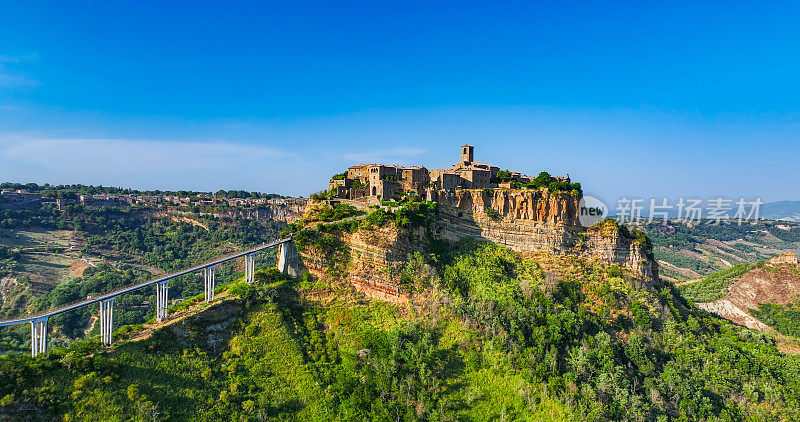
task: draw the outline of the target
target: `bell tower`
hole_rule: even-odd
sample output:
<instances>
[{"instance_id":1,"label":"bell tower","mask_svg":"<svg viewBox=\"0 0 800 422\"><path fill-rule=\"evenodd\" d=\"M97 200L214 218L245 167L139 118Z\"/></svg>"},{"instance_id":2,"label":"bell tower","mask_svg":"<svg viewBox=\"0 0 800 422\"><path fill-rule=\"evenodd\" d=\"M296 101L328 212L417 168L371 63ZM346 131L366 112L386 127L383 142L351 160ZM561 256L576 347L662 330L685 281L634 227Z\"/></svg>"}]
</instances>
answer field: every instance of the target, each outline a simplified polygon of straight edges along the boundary
<instances>
[{"instance_id":1,"label":"bell tower","mask_svg":"<svg viewBox=\"0 0 800 422\"><path fill-rule=\"evenodd\" d=\"M469 164L473 161L474 147L470 145L465 145L461 146L461 162L465 164Z\"/></svg>"}]
</instances>

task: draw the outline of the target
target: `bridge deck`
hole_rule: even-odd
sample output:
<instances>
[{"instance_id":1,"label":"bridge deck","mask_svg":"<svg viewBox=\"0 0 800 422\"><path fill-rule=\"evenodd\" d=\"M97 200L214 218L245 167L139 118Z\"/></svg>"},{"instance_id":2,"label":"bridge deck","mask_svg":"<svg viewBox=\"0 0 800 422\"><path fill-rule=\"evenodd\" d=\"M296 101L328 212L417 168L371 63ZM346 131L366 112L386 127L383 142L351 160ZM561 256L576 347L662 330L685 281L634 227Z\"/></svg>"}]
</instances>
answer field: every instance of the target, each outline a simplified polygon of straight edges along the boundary
<instances>
[{"instance_id":1,"label":"bridge deck","mask_svg":"<svg viewBox=\"0 0 800 422\"><path fill-rule=\"evenodd\" d=\"M108 299L161 282L211 266L266 249L291 241L292 237L287 237L244 251L229 255L173 273L151 280L122 287L104 294L70 303L59 307L35 314L2 321L0 321L0 327L30 322L40 318L48 317Z\"/></svg>"}]
</instances>

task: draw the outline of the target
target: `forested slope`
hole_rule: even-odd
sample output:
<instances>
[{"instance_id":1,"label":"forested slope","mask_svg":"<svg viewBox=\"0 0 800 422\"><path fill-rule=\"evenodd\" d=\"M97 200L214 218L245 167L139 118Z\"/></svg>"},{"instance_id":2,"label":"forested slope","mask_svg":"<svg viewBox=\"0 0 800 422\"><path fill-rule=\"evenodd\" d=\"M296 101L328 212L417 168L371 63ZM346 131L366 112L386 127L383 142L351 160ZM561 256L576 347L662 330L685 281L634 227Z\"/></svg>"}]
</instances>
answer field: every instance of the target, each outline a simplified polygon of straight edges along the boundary
<instances>
[{"instance_id":1,"label":"forested slope","mask_svg":"<svg viewBox=\"0 0 800 422\"><path fill-rule=\"evenodd\" d=\"M260 285L236 285L228 290L236 294L193 317L138 342L122 341L105 351L92 339L33 359L23 355L0 357L0 410L11 417L65 415L70 420L270 420L572 420L700 420L795 419L800 409L800 360L779 353L769 337L709 316L686 304L669 285L650 285L613 266L592 266L572 258L546 255L526 258L497 245L467 241L451 245L430 256L409 256L406 274L423 292L413 309L367 300L347 284L309 279L283 281L273 272L259 275Z\"/></svg>"}]
</instances>

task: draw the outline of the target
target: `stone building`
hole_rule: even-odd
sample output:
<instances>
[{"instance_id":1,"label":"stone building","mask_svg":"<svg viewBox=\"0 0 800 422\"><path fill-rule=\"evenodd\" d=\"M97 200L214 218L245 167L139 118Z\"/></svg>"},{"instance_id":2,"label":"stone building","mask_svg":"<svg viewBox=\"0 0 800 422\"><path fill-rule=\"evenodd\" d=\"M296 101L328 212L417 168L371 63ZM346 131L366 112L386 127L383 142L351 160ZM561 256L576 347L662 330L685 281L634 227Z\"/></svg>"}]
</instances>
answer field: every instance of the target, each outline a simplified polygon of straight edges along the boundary
<instances>
[{"instance_id":1,"label":"stone building","mask_svg":"<svg viewBox=\"0 0 800 422\"><path fill-rule=\"evenodd\" d=\"M330 179L329 192L332 198L362 199L374 202L396 199L407 193L414 193L424 198L430 197L429 192L442 190L450 192L460 189L473 189L496 188L500 185L496 177L500 167L474 161L474 146L464 144L460 149L460 161L452 166L452 169L439 169L429 170L421 166L406 166L375 164L360 164L349 167L345 178ZM520 183L528 183L532 178L517 172L511 172L511 179ZM570 180L568 178L557 178L558 181Z\"/></svg>"},{"instance_id":2,"label":"stone building","mask_svg":"<svg viewBox=\"0 0 800 422\"><path fill-rule=\"evenodd\" d=\"M492 187L492 180L496 177L499 167L490 165L485 163L474 162L474 147L470 145L463 145L461 148L461 161L453 166L453 170L462 179L461 184L461 188L472 189L480 189Z\"/></svg>"},{"instance_id":3,"label":"stone building","mask_svg":"<svg viewBox=\"0 0 800 422\"><path fill-rule=\"evenodd\" d=\"M460 175L453 170L445 169L439 170L431 170L429 173L431 189L452 191L462 186L462 180Z\"/></svg>"},{"instance_id":4,"label":"stone building","mask_svg":"<svg viewBox=\"0 0 800 422\"><path fill-rule=\"evenodd\" d=\"M790 252L786 252L772 258L767 263L771 265L790 264L798 264L798 260L794 253Z\"/></svg>"}]
</instances>

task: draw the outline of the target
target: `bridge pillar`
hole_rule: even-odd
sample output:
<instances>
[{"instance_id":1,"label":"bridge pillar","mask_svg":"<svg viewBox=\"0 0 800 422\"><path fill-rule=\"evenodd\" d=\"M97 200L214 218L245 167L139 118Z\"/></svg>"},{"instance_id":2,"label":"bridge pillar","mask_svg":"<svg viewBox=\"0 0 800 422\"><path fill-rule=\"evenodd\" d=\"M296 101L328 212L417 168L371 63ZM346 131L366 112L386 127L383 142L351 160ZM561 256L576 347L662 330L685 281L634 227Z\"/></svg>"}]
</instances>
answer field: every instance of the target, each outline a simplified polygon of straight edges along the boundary
<instances>
[{"instance_id":1,"label":"bridge pillar","mask_svg":"<svg viewBox=\"0 0 800 422\"><path fill-rule=\"evenodd\" d=\"M292 240L281 244L280 249L277 267L282 273L294 278L299 277L300 273L299 265L300 259L299 254Z\"/></svg>"},{"instance_id":2,"label":"bridge pillar","mask_svg":"<svg viewBox=\"0 0 800 422\"><path fill-rule=\"evenodd\" d=\"M169 279L155 284L156 292L156 320L159 321L165 320L167 316L168 304L168 291L169 287L168 285Z\"/></svg>"},{"instance_id":3,"label":"bridge pillar","mask_svg":"<svg viewBox=\"0 0 800 422\"><path fill-rule=\"evenodd\" d=\"M47 342L47 327L48 317L42 317L31 321L31 353L32 357L36 357L38 354L46 352Z\"/></svg>"},{"instance_id":4,"label":"bridge pillar","mask_svg":"<svg viewBox=\"0 0 800 422\"><path fill-rule=\"evenodd\" d=\"M107 346L111 345L112 341L113 317L113 306L114 298L112 298L100 301L100 324L101 340L103 345Z\"/></svg>"},{"instance_id":5,"label":"bridge pillar","mask_svg":"<svg viewBox=\"0 0 800 422\"><path fill-rule=\"evenodd\" d=\"M245 282L249 284L254 283L255 261L255 256L254 252L249 254L245 255Z\"/></svg>"},{"instance_id":6,"label":"bridge pillar","mask_svg":"<svg viewBox=\"0 0 800 422\"><path fill-rule=\"evenodd\" d=\"M204 268L204 286L205 302L210 302L214 299L215 279L215 266Z\"/></svg>"}]
</instances>

